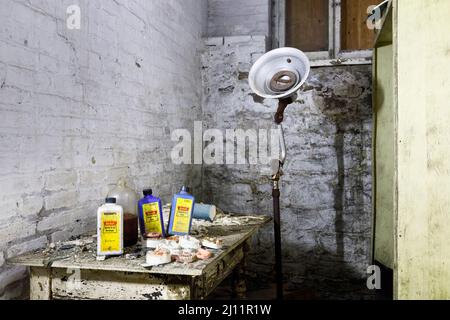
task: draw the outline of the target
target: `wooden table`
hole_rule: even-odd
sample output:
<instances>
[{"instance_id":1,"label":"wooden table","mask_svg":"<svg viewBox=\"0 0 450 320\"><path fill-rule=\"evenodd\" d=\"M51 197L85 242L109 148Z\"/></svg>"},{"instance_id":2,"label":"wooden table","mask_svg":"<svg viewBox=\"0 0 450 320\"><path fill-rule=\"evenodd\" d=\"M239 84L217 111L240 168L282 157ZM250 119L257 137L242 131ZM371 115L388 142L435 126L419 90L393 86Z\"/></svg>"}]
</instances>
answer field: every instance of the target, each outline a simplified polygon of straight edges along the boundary
<instances>
[{"instance_id":1,"label":"wooden table","mask_svg":"<svg viewBox=\"0 0 450 320\"><path fill-rule=\"evenodd\" d=\"M9 260L10 264L30 267L30 298L34 300L65 299L106 299L141 300L145 299L170 300L204 299L229 275L233 272L233 291L236 297L244 299L246 289L244 275L246 256L249 250L251 238L258 230L272 219L266 216L240 216L220 214L213 223L194 221L192 231L193 235L198 237L213 236L221 238L225 244L221 250L216 250L214 256L207 260L186 264L175 262L162 266L146 269L141 266L145 259L145 250L139 245L127 249L128 255L109 258L104 261L97 261L95 254L96 242L91 234L80 238L81 244L59 244L53 249L47 249ZM134 255L135 260L129 258Z\"/></svg>"}]
</instances>

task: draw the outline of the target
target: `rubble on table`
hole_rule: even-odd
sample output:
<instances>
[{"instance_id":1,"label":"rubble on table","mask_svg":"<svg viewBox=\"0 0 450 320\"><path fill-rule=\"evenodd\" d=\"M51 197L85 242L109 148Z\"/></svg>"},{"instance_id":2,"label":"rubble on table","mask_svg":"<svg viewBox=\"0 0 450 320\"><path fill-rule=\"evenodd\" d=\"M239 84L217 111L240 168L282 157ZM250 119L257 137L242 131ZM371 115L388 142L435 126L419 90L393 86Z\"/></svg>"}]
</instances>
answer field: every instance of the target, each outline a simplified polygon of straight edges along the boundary
<instances>
[{"instance_id":1,"label":"rubble on table","mask_svg":"<svg viewBox=\"0 0 450 320\"><path fill-rule=\"evenodd\" d=\"M205 260L215 255L211 250L216 251L222 249L222 241L220 237L225 230L233 229L259 223L266 217L262 216L243 216L227 213L218 208L214 221L193 219L192 224L191 235L186 237L181 237L175 236L162 239L157 243L149 247L146 241L140 241L136 245L129 247L125 247L123 258L130 261L145 258L146 254L149 249L155 249L161 244L166 248L172 251L173 260L188 263L196 259ZM72 257L76 260L80 257L84 258L91 256L94 260L98 258L96 253L97 239L96 234L80 236L63 242L50 243L42 252L47 257L46 264L51 265L54 261L63 260ZM167 223L170 212L170 204L163 206L164 219ZM191 247L184 244L193 242ZM180 238L182 243L186 248L180 245ZM192 253L186 253L190 248Z\"/></svg>"}]
</instances>

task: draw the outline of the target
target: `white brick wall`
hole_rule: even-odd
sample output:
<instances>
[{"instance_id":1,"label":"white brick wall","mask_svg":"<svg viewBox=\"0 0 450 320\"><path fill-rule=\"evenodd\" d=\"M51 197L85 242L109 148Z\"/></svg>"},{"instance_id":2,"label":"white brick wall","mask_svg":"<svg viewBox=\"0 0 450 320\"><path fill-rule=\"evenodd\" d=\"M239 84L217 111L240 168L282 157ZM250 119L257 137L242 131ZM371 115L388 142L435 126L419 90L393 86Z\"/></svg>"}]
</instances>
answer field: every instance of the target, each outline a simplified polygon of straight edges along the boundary
<instances>
[{"instance_id":1,"label":"white brick wall","mask_svg":"<svg viewBox=\"0 0 450 320\"><path fill-rule=\"evenodd\" d=\"M7 257L12 257L20 255L25 253L30 252L43 247L47 244L47 237L45 236L41 236L41 237L28 241L14 245L8 248L7 253Z\"/></svg>"},{"instance_id":2,"label":"white brick wall","mask_svg":"<svg viewBox=\"0 0 450 320\"><path fill-rule=\"evenodd\" d=\"M27 267L10 267L8 266L3 268L3 270L0 274L0 300L7 299L12 299L16 297L8 292L9 287L13 285L15 282L19 281L25 277L27 273ZM20 295L22 292L15 292L15 295Z\"/></svg>"},{"instance_id":3,"label":"white brick wall","mask_svg":"<svg viewBox=\"0 0 450 320\"><path fill-rule=\"evenodd\" d=\"M141 0L93 1L82 0L44 1L3 0L0 9L0 216L0 299L6 287L24 276L24 270L5 266L3 260L45 245L49 241L59 241L84 232L94 226L95 208L101 204L109 188L122 176L128 177L131 185L138 191L150 185L166 202L181 183L189 183L197 193L200 189L199 168L175 167L170 160L170 133L173 128L191 128L201 113L200 45L206 22L206 0L178 0L156 1ZM81 30L67 30L65 9L72 4L80 4L82 16ZM11 291L6 296L13 299L15 293Z\"/></svg>"},{"instance_id":4,"label":"white brick wall","mask_svg":"<svg viewBox=\"0 0 450 320\"><path fill-rule=\"evenodd\" d=\"M77 172L74 170L69 170L71 171L49 172L44 174L45 180L45 189L49 191L53 191L66 190L75 189L77 182Z\"/></svg>"}]
</instances>

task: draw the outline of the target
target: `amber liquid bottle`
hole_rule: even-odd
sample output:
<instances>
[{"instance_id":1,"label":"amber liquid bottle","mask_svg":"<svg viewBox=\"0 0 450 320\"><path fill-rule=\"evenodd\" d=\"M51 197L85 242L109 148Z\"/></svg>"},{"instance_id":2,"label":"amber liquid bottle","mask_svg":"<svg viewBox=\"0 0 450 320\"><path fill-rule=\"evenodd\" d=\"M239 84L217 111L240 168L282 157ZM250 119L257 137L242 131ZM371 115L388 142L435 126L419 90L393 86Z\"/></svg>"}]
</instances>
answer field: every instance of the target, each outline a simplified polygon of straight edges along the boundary
<instances>
[{"instance_id":1,"label":"amber liquid bottle","mask_svg":"<svg viewBox=\"0 0 450 320\"><path fill-rule=\"evenodd\" d=\"M138 227L137 204L138 198L136 192L128 187L127 186L124 179L120 179L116 187L108 193L108 197L116 198L117 204L123 207L123 242L125 247L133 246L137 243L138 239Z\"/></svg>"}]
</instances>

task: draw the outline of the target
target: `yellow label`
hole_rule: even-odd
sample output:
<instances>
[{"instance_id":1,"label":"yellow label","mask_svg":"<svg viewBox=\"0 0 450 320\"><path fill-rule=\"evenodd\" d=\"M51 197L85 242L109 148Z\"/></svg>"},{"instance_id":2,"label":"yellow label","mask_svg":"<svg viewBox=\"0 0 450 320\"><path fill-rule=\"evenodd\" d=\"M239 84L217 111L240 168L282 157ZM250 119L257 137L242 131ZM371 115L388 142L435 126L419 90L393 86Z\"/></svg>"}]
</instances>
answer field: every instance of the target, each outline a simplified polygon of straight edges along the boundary
<instances>
[{"instance_id":1,"label":"yellow label","mask_svg":"<svg viewBox=\"0 0 450 320\"><path fill-rule=\"evenodd\" d=\"M155 232L163 234L162 233L162 231L160 217L160 212L158 202L154 202L152 203L144 204L142 207L143 216L145 228L146 233Z\"/></svg>"},{"instance_id":2,"label":"yellow label","mask_svg":"<svg viewBox=\"0 0 450 320\"><path fill-rule=\"evenodd\" d=\"M176 202L175 212L174 213L172 231L182 233L188 233L189 231L190 221L191 209L193 205L193 200L190 199L178 198Z\"/></svg>"},{"instance_id":3,"label":"yellow label","mask_svg":"<svg viewBox=\"0 0 450 320\"><path fill-rule=\"evenodd\" d=\"M116 212L103 212L101 216L101 232L100 236L101 246L100 245L101 252L117 252L121 250L121 227L120 214Z\"/></svg>"}]
</instances>

